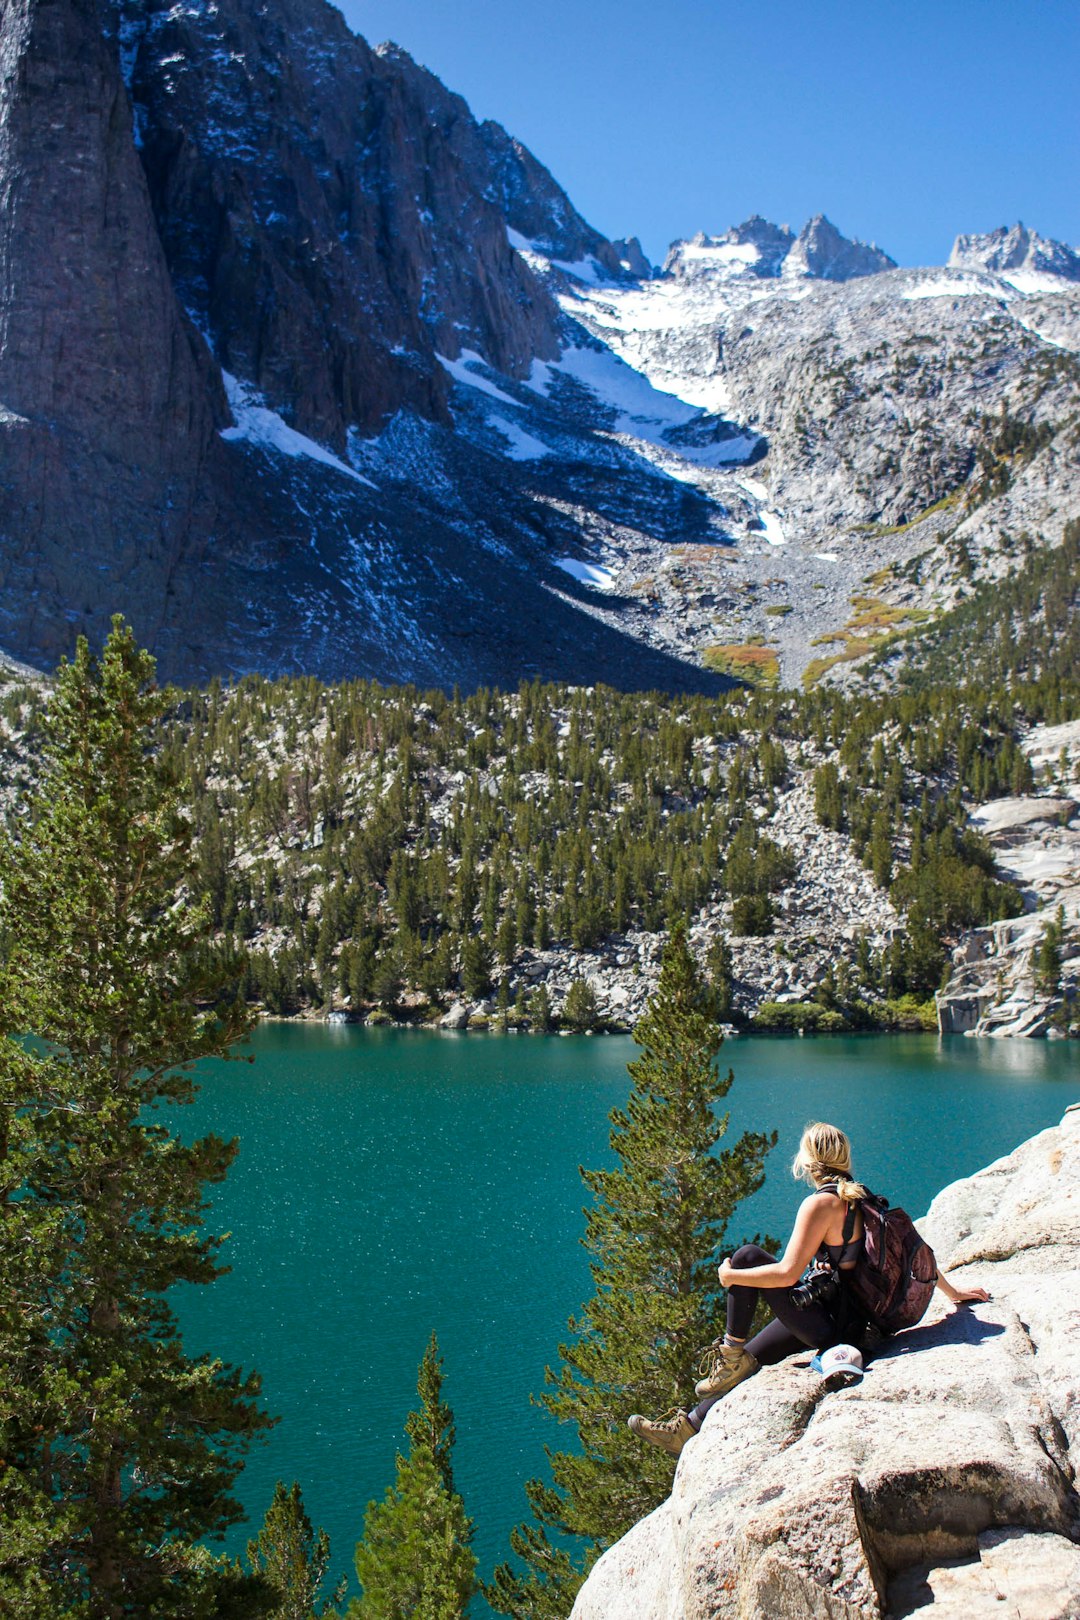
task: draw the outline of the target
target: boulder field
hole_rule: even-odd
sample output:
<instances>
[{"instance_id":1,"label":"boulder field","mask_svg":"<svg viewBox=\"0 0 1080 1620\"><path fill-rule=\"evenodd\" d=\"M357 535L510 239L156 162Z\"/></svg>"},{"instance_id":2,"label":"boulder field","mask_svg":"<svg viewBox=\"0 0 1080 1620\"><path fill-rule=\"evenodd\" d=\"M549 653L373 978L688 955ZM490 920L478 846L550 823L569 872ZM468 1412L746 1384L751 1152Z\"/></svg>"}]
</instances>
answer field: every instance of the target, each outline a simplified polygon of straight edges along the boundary
<instances>
[{"instance_id":1,"label":"boulder field","mask_svg":"<svg viewBox=\"0 0 1080 1620\"><path fill-rule=\"evenodd\" d=\"M996 1163L940 1192L920 1226L955 1282L987 1287L990 1303L954 1309L938 1294L923 1324L884 1343L855 1388L829 1391L802 1356L763 1370L718 1403L680 1457L670 1498L603 1555L579 1594L571 1620L895 1620L923 1615L934 1620L1075 1620L1080 1614L1080 1504L1072 1461L1080 1440L1080 1104L1073 1104L1058 1126L1042 1132Z\"/></svg>"}]
</instances>

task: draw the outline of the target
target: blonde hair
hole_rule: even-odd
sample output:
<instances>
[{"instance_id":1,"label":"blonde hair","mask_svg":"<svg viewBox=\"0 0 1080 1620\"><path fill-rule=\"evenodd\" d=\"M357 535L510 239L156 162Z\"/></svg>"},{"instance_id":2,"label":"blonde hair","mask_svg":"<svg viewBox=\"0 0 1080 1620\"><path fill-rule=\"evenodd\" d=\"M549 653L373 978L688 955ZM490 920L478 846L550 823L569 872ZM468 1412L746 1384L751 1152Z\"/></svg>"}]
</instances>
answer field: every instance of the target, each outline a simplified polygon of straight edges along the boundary
<instances>
[{"instance_id":1,"label":"blonde hair","mask_svg":"<svg viewBox=\"0 0 1080 1620\"><path fill-rule=\"evenodd\" d=\"M792 1175L816 1187L835 1182L838 1196L848 1204L866 1197L866 1189L851 1178L851 1148L849 1139L843 1131L836 1127L822 1122L811 1122L804 1128L798 1151L792 1165Z\"/></svg>"}]
</instances>

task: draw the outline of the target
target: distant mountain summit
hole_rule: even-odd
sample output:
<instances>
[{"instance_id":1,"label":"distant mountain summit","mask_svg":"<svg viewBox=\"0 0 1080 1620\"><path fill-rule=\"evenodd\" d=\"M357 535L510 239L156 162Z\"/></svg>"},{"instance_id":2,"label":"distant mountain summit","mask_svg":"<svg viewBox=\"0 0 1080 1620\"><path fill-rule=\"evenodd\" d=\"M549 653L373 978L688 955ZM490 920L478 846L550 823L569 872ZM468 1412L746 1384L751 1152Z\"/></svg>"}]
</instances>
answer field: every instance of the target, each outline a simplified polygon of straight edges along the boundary
<instances>
[{"instance_id":1,"label":"distant mountain summit","mask_svg":"<svg viewBox=\"0 0 1080 1620\"><path fill-rule=\"evenodd\" d=\"M986 234L958 234L948 261L949 268L983 270L999 274L1020 271L1054 275L1071 280L1080 280L1080 251L1055 240L1044 238L1019 223L1011 227L1003 226Z\"/></svg>"},{"instance_id":2,"label":"distant mountain summit","mask_svg":"<svg viewBox=\"0 0 1080 1620\"><path fill-rule=\"evenodd\" d=\"M673 243L664 264L664 272L683 279L704 276L726 280L747 278L806 277L819 280L844 281L895 269L896 262L874 245L847 238L821 213L807 222L796 236L787 225L777 225L756 214L717 237L699 233L687 240Z\"/></svg>"},{"instance_id":3,"label":"distant mountain summit","mask_svg":"<svg viewBox=\"0 0 1080 1620\"><path fill-rule=\"evenodd\" d=\"M783 275L806 276L816 279L839 282L882 273L897 268L896 261L873 244L867 244L857 239L848 239L822 214L817 214L802 228L784 262Z\"/></svg>"}]
</instances>

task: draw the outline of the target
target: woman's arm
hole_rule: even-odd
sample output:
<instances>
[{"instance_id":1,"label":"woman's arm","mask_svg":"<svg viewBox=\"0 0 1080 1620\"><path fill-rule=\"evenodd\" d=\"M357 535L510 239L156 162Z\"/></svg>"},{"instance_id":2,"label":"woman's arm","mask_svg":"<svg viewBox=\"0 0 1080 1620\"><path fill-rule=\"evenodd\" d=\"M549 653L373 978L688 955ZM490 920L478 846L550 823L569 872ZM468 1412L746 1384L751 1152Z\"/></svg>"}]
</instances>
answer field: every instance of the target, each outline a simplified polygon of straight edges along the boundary
<instances>
[{"instance_id":1,"label":"woman's arm","mask_svg":"<svg viewBox=\"0 0 1080 1620\"><path fill-rule=\"evenodd\" d=\"M978 1302L987 1302L990 1297L987 1291L983 1288L977 1287L958 1290L940 1270L936 1278L936 1286L954 1304L962 1304Z\"/></svg>"},{"instance_id":2,"label":"woman's arm","mask_svg":"<svg viewBox=\"0 0 1080 1620\"><path fill-rule=\"evenodd\" d=\"M823 1240L831 1219L832 1207L827 1200L811 1193L800 1206L791 1236L781 1260L768 1265L744 1268L733 1268L726 1257L718 1268L719 1279L724 1288L742 1284L755 1287L778 1288L792 1286L798 1279Z\"/></svg>"}]
</instances>

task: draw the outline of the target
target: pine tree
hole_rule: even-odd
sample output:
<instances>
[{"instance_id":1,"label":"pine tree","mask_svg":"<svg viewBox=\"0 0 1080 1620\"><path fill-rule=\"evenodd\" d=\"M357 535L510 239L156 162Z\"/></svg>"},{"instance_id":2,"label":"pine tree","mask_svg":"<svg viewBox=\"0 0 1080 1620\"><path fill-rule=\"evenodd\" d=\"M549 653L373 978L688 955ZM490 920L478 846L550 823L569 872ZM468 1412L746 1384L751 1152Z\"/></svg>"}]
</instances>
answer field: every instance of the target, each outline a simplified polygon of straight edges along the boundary
<instances>
[{"instance_id":1,"label":"pine tree","mask_svg":"<svg viewBox=\"0 0 1080 1620\"><path fill-rule=\"evenodd\" d=\"M1037 991L1044 996L1052 997L1060 992L1063 960L1063 945L1067 937L1064 907L1059 906L1054 917L1045 923L1032 956L1032 963Z\"/></svg>"},{"instance_id":2,"label":"pine tree","mask_svg":"<svg viewBox=\"0 0 1080 1620\"><path fill-rule=\"evenodd\" d=\"M726 938L719 934L708 950L705 964L707 979L712 998L712 1010L717 1020L723 1022L731 1018L734 1002L733 991L734 969L732 952Z\"/></svg>"},{"instance_id":3,"label":"pine tree","mask_svg":"<svg viewBox=\"0 0 1080 1620\"><path fill-rule=\"evenodd\" d=\"M588 981L581 977L576 977L570 984L563 1007L563 1021L571 1030L582 1032L595 1028L598 1020L598 1007L595 993Z\"/></svg>"},{"instance_id":4,"label":"pine tree","mask_svg":"<svg viewBox=\"0 0 1080 1620\"><path fill-rule=\"evenodd\" d=\"M0 1611L28 1620L70 1612L95 1620L263 1614L270 1600L266 1585L204 1545L243 1516L230 1491L250 1439L269 1423L257 1406L259 1379L183 1351L165 1292L176 1282L209 1283L221 1274L218 1239L201 1231L207 1186L224 1178L237 1146L210 1135L187 1145L171 1132L159 1105L189 1103L196 1088L186 1071L197 1058L226 1055L249 1021L234 992L239 966L208 943L208 905L192 901L191 827L168 769L151 749L170 696L154 687L154 662L118 619L98 660L81 639L73 664L62 664L48 709L40 783L15 838L0 844L0 933L7 949L0 973L1 1268L6 1290L0 1317L0 1505L6 1525L0 1556Z\"/></svg>"},{"instance_id":5,"label":"pine tree","mask_svg":"<svg viewBox=\"0 0 1080 1620\"><path fill-rule=\"evenodd\" d=\"M452 1452L456 1437L456 1428L451 1408L442 1400L443 1362L438 1349L437 1338L433 1330L419 1367L417 1387L420 1409L407 1415L405 1427L414 1451L423 1450L430 1454L448 1493L453 1494Z\"/></svg>"},{"instance_id":6,"label":"pine tree","mask_svg":"<svg viewBox=\"0 0 1080 1620\"><path fill-rule=\"evenodd\" d=\"M734 1081L715 1067L722 1040L709 1007L709 997L681 928L676 928L665 950L658 989L633 1034L642 1054L628 1066L634 1084L626 1109L612 1111L611 1145L619 1164L611 1171L581 1171L594 1202L586 1214L585 1239L596 1293L569 1327L575 1339L560 1347L561 1367L547 1374L547 1389L538 1399L552 1416L577 1426L582 1450L549 1452L554 1485L532 1480L526 1488L536 1522L511 1532L511 1548L528 1567L524 1576L502 1564L484 1593L493 1607L517 1620L562 1620L585 1573L600 1552L668 1495L672 1460L642 1444L625 1426L632 1410L657 1413L687 1400L700 1351L720 1330L722 1302L715 1279L715 1261L732 1246L726 1231L739 1203L761 1187L764 1157L777 1138L750 1132L719 1154L712 1151L727 1129L728 1115L713 1111ZM572 1553L566 1538L581 1538Z\"/></svg>"},{"instance_id":7,"label":"pine tree","mask_svg":"<svg viewBox=\"0 0 1080 1620\"><path fill-rule=\"evenodd\" d=\"M278 1480L262 1526L256 1538L248 1542L247 1553L249 1567L268 1581L278 1595L277 1604L267 1620L316 1620L316 1616L329 1614L332 1605L343 1600L346 1582L343 1577L335 1591L320 1608L316 1606L330 1560L330 1543L325 1529L315 1533L305 1509L299 1484L295 1483L288 1489Z\"/></svg>"},{"instance_id":8,"label":"pine tree","mask_svg":"<svg viewBox=\"0 0 1080 1620\"><path fill-rule=\"evenodd\" d=\"M419 1410L409 1413L405 1426L410 1442L408 1456L397 1455L396 1480L381 1502L370 1502L365 1516L364 1535L356 1549L355 1567L363 1592L346 1610L347 1620L461 1620L476 1589L476 1558L472 1550L473 1525L453 1484L452 1457L455 1429L452 1412L442 1398L443 1366L434 1332L420 1364L418 1379Z\"/></svg>"},{"instance_id":9,"label":"pine tree","mask_svg":"<svg viewBox=\"0 0 1080 1620\"><path fill-rule=\"evenodd\" d=\"M552 1012L550 998L545 984L542 982L529 996L528 1005L529 1017L532 1028L536 1031L545 1033L550 1030L552 1023Z\"/></svg>"}]
</instances>

